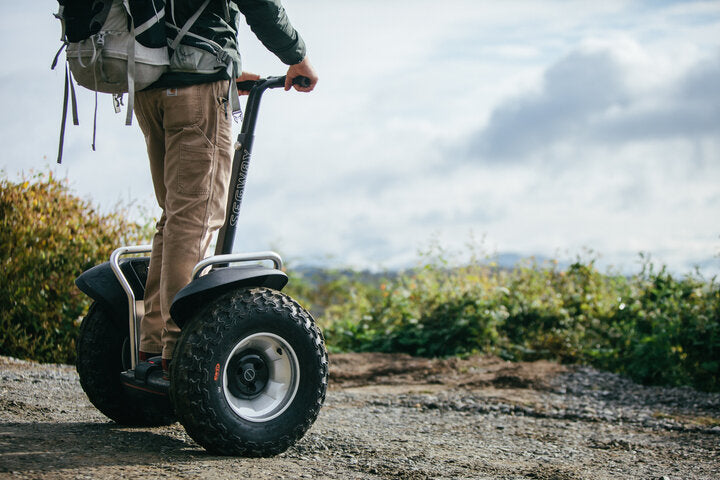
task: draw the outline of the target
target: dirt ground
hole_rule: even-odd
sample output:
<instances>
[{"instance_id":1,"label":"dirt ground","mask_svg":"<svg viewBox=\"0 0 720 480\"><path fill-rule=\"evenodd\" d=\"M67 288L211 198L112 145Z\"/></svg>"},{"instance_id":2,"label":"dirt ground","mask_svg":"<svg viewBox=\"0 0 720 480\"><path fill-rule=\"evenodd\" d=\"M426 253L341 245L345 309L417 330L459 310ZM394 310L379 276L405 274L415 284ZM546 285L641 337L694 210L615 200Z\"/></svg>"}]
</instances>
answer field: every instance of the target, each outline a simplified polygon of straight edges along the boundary
<instances>
[{"instance_id":1,"label":"dirt ground","mask_svg":"<svg viewBox=\"0 0 720 480\"><path fill-rule=\"evenodd\" d=\"M286 452L274 458L252 459L210 456L189 438L180 424L158 428L125 428L112 423L91 406L81 389L73 366L43 365L0 356L0 478L213 478L284 479L307 478L330 479L537 479L553 480L634 478L643 479L720 479L720 396L682 388L641 387L622 377L584 367L567 368L550 362L510 363L494 358L427 360L401 355L347 354L331 356L330 389L318 420L305 437Z\"/></svg>"}]
</instances>

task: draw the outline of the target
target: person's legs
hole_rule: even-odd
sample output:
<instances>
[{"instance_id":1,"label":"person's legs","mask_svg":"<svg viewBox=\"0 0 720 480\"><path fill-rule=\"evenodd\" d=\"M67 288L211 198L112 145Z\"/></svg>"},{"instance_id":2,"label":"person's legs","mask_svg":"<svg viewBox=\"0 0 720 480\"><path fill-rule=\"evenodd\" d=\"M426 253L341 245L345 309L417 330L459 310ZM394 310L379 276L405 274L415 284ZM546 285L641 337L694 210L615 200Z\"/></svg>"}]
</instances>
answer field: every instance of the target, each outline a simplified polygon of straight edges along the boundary
<instances>
[{"instance_id":1,"label":"person's legs","mask_svg":"<svg viewBox=\"0 0 720 480\"><path fill-rule=\"evenodd\" d=\"M170 359L181 330L170 317L170 307L175 294L189 283L192 269L206 254L212 235L223 223L231 164L231 116L226 110L227 81L160 91L162 127L165 133L162 182L164 187L164 213L154 239L150 270L146 287L146 306L149 319L142 323L141 348L155 344L158 334L161 340L163 359ZM163 326L157 331L158 307ZM154 181L158 173L150 160ZM141 122L138 116L143 132L148 122ZM162 268L155 268L159 259ZM153 331L145 334L145 327ZM140 116L147 112L143 108Z\"/></svg>"},{"instance_id":2,"label":"person's legs","mask_svg":"<svg viewBox=\"0 0 720 480\"><path fill-rule=\"evenodd\" d=\"M160 219L157 223L152 243L152 250L144 298L144 315L141 320L139 349L141 353L141 361L146 360L146 356L159 355L162 351L161 333L164 326L164 321L161 314L159 289L162 264L163 238L163 232L165 221L165 204L166 190L164 180L165 142L165 133L163 125L162 90L139 91L136 96L135 113L139 125L145 137L151 173L156 199L162 211Z\"/></svg>"}]
</instances>

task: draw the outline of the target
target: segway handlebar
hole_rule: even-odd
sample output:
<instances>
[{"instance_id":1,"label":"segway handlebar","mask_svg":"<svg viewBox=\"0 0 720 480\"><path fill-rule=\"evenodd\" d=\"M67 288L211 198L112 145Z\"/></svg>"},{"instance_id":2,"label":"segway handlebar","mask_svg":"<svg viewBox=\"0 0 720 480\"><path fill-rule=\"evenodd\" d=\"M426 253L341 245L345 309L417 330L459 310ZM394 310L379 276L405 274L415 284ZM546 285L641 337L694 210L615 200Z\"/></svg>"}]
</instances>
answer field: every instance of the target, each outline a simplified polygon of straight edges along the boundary
<instances>
[{"instance_id":1,"label":"segway handlebar","mask_svg":"<svg viewBox=\"0 0 720 480\"><path fill-rule=\"evenodd\" d=\"M286 78L286 76L277 76L275 77L268 77L263 79L238 82L237 83L238 90L243 91L251 91L254 86L262 86L262 90L269 88L279 88L284 87ZM311 81L308 77L298 76L293 79L293 85L298 85L302 87L310 87Z\"/></svg>"}]
</instances>

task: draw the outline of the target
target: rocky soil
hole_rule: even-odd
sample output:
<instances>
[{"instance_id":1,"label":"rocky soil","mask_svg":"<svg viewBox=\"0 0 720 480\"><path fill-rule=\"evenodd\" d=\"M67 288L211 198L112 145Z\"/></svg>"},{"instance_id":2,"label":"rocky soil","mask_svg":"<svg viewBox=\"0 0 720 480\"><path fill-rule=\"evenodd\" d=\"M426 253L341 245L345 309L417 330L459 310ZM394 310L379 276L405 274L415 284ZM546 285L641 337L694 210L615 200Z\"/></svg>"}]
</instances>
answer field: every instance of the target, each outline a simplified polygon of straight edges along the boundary
<instances>
[{"instance_id":1,"label":"rocky soil","mask_svg":"<svg viewBox=\"0 0 720 480\"><path fill-rule=\"evenodd\" d=\"M641 387L619 376L583 367L567 368L549 362L509 363L491 358L427 360L398 355L351 354L331 356L331 386L321 415L307 435L291 449L275 458L251 459L210 456L189 438L180 424L159 428L124 428L109 421L91 406L82 392L73 366L43 365L0 357L0 478L212 478L285 479L306 478L331 479L611 479L720 479L720 395L698 392L688 388Z\"/></svg>"}]
</instances>

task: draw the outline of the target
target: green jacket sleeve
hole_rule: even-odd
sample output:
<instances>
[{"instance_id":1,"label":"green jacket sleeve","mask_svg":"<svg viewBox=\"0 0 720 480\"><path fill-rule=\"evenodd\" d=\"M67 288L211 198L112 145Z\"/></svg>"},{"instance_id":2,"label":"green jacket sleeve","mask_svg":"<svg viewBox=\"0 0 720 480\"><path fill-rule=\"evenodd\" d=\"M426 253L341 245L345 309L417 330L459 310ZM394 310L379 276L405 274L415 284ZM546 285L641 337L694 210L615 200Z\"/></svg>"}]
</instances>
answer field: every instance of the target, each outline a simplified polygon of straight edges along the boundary
<instances>
[{"instance_id":1,"label":"green jacket sleeve","mask_svg":"<svg viewBox=\"0 0 720 480\"><path fill-rule=\"evenodd\" d=\"M288 65L299 63L306 56L306 46L299 34L292 26L284 8L279 0L233 0L245 18L252 31L268 50L275 54L282 62Z\"/></svg>"}]
</instances>

